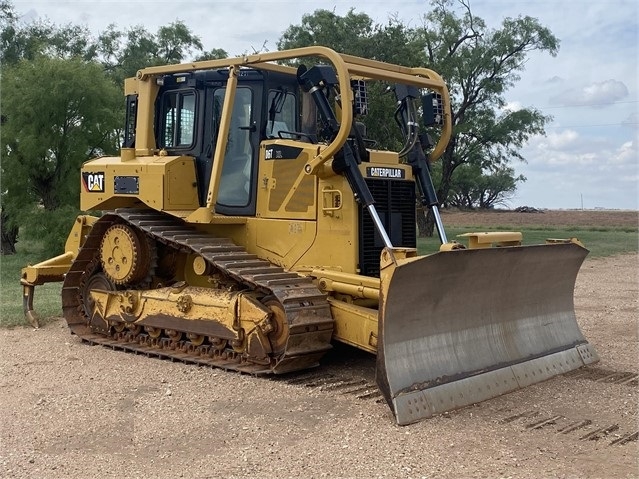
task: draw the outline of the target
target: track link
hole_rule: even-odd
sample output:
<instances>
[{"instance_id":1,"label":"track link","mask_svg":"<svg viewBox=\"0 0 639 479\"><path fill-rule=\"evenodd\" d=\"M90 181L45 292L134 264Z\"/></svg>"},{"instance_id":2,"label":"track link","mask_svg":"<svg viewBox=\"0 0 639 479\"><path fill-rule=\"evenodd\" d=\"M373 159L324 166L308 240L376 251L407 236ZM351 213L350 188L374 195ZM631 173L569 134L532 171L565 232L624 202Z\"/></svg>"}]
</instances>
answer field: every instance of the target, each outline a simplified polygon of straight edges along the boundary
<instances>
[{"instance_id":1,"label":"track link","mask_svg":"<svg viewBox=\"0 0 639 479\"><path fill-rule=\"evenodd\" d=\"M327 297L316 288L311 279L286 270L248 252L228 239L206 234L177 218L149 209L120 209L105 215L95 223L65 279L62 290L63 314L72 332L87 342L127 351L255 374L277 374L314 367L325 352L331 348L330 339L334 328ZM274 297L283 306L289 330L287 345L284 353L265 364L254 363L231 349L220 350L208 345L196 345L188 341L174 341L164 337L152 339L148 334L126 331L101 334L91 328L83 305L82 290L85 282L99 266L100 242L106 230L115 223L126 223L142 231L152 239L180 252L200 255L207 262L210 269L223 274L243 288L259 292L266 297Z\"/></svg>"}]
</instances>

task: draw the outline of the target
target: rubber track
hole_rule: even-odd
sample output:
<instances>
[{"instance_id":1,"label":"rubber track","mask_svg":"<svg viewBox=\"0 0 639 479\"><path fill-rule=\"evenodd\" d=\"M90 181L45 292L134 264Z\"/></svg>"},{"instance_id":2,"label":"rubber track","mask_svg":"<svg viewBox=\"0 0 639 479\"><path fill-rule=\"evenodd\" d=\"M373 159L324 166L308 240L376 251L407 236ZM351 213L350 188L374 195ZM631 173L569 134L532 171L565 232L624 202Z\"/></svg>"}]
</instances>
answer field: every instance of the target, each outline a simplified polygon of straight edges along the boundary
<instances>
[{"instance_id":1,"label":"rubber track","mask_svg":"<svg viewBox=\"0 0 639 479\"><path fill-rule=\"evenodd\" d=\"M211 236L176 218L151 209L119 209L102 217L95 223L65 278L62 290L63 313L71 331L85 341L127 351L255 374L283 373L316 366L321 356L329 349L333 326L333 322L326 296L316 288L311 279L286 270L247 252L243 247L235 245L230 239ZM284 307L289 326L289 339L287 348L284 354L267 365L248 362L240 355L230 350L216 351L211 347L203 345L198 347L187 341L174 342L166 338L153 340L144 334L120 333L109 335L96 334L88 325L81 302L81 293L84 282L96 267L101 239L108 228L115 223L126 223L140 229L155 240L182 252L197 254L203 257L212 268L224 273L250 290L258 291L266 296L275 296Z\"/></svg>"}]
</instances>

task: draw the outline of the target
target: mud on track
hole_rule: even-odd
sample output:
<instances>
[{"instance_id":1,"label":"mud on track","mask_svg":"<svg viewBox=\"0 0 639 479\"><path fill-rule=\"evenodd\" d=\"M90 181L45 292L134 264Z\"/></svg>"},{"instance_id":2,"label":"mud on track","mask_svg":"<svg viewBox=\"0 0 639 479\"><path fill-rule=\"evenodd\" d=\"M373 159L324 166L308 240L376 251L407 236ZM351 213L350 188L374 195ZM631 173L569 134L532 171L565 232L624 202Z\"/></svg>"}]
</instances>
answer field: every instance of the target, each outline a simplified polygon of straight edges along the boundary
<instances>
[{"instance_id":1,"label":"mud on track","mask_svg":"<svg viewBox=\"0 0 639 479\"><path fill-rule=\"evenodd\" d=\"M84 344L69 334L62 319L36 331L26 328L0 331L0 478L172 477L386 477L393 478L454 477L639 477L638 406L639 310L638 255L625 255L603 259L587 259L577 279L576 310L581 329L602 357L602 362L505 396L406 427L398 427L374 388L374 357L340 345L325 359L320 369L271 380L141 356Z\"/></svg>"}]
</instances>

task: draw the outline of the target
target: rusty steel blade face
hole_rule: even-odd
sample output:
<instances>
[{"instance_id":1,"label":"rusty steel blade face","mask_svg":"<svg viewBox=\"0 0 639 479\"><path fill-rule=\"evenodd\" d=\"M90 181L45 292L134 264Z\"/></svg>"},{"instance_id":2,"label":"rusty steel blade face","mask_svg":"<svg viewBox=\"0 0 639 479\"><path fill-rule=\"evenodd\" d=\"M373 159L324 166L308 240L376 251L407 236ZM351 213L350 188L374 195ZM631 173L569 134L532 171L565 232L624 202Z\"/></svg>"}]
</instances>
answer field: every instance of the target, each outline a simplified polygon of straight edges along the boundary
<instances>
[{"instance_id":1,"label":"rusty steel blade face","mask_svg":"<svg viewBox=\"0 0 639 479\"><path fill-rule=\"evenodd\" d=\"M574 243L532 246L450 251L411 260L402 260L382 270L377 367L377 381L399 424L407 424L449 410L481 401L580 367L599 359L578 328L574 311L573 292L578 271L588 251Z\"/></svg>"}]
</instances>

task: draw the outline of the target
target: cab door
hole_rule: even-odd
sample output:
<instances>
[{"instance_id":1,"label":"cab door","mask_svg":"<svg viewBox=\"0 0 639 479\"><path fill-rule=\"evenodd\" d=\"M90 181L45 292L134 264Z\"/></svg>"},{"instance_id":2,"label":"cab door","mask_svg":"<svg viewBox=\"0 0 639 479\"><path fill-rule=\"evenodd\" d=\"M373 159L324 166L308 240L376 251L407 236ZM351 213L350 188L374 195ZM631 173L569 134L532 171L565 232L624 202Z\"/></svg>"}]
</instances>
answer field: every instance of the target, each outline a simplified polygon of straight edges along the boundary
<instances>
[{"instance_id":1,"label":"cab door","mask_svg":"<svg viewBox=\"0 0 639 479\"><path fill-rule=\"evenodd\" d=\"M227 145L215 209L219 214L250 216L255 215L258 159L260 142L260 130L262 111L262 101L263 81L242 81L241 78L236 91ZM210 113L213 117L213 124L219 126L219 120L222 109L226 88L220 87L211 92ZM210 168L208 175L210 180Z\"/></svg>"}]
</instances>

